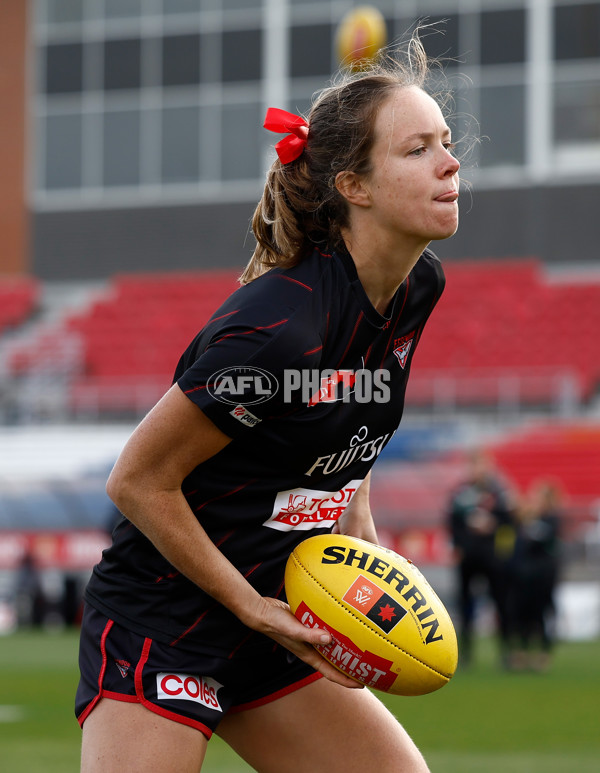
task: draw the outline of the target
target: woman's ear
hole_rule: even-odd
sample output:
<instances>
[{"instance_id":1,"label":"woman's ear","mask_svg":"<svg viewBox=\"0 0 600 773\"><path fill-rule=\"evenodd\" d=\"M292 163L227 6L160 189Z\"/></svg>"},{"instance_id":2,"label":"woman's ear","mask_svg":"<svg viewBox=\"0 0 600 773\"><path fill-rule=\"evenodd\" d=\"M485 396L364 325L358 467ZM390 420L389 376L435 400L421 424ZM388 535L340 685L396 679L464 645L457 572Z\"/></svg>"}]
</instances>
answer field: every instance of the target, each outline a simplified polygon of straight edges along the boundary
<instances>
[{"instance_id":1,"label":"woman's ear","mask_svg":"<svg viewBox=\"0 0 600 773\"><path fill-rule=\"evenodd\" d=\"M370 206L371 200L368 188L364 185L363 178L354 172L348 171L342 171L337 174L335 180L335 185L340 194L350 203L362 207L366 207Z\"/></svg>"}]
</instances>

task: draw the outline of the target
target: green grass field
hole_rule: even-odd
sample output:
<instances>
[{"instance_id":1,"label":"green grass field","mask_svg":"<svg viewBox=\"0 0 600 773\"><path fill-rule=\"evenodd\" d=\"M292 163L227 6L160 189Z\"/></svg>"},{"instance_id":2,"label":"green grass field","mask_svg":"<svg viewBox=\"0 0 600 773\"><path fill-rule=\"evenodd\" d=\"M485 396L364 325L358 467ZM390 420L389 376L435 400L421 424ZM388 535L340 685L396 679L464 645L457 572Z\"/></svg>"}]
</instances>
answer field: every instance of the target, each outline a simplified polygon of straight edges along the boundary
<instances>
[{"instance_id":1,"label":"green grass field","mask_svg":"<svg viewBox=\"0 0 600 773\"><path fill-rule=\"evenodd\" d=\"M386 698L386 702L406 727L425 754L433 773L550 773L597 773L600 759L600 733L597 726L600 707L600 642L559 643L552 668L548 674L518 674L501 672L496 666L491 642L480 641L477 662L470 670L459 671L450 684L433 694L416 698ZM77 632L23 633L0 637L0 769L5 773L76 773L78 767L80 732L71 708L77 680ZM251 769L237 758L218 738L212 739L204 770L213 773L246 773Z\"/></svg>"}]
</instances>

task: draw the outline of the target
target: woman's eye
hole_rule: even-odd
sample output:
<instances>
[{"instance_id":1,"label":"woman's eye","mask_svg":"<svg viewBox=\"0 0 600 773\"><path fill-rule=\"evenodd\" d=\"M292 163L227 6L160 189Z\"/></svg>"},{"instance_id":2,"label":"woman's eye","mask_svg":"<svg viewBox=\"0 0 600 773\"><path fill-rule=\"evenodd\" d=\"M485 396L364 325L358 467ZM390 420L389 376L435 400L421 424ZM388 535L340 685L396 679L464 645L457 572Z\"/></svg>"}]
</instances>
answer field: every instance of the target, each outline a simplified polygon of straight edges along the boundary
<instances>
[{"instance_id":1,"label":"woman's eye","mask_svg":"<svg viewBox=\"0 0 600 773\"><path fill-rule=\"evenodd\" d=\"M416 149L412 151L411 150L411 155L420 156L425 150L425 148L424 147L420 147Z\"/></svg>"}]
</instances>

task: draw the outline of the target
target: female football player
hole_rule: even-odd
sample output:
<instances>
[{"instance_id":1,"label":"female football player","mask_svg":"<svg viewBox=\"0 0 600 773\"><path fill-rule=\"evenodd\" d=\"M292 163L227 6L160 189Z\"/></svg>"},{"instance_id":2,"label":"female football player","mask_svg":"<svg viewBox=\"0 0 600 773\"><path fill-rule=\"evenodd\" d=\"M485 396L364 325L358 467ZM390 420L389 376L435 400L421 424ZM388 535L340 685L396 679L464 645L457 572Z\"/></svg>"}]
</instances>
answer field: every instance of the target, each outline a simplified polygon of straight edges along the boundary
<instances>
[{"instance_id":1,"label":"female football player","mask_svg":"<svg viewBox=\"0 0 600 773\"><path fill-rule=\"evenodd\" d=\"M111 472L106 490L124 516L89 583L82 629L77 714L83 729L82 768L83 772L198 773L211 735L215 731L254 768L265 773L427 772L427 765L409 736L373 693L330 665L311 645L331 641L326 629L307 629L288 610L283 583L286 560L297 543L313 535L333 530L377 542L368 500L369 470L400 423L410 364L426 322L443 290L443 272L428 243L453 236L458 224L458 169L449 129L438 102L426 91L430 67L417 35L400 57L348 75L318 96L307 119L270 108L264 127L283 135L252 222L257 245L238 290L218 309L180 359L172 387L135 430Z\"/></svg>"}]
</instances>

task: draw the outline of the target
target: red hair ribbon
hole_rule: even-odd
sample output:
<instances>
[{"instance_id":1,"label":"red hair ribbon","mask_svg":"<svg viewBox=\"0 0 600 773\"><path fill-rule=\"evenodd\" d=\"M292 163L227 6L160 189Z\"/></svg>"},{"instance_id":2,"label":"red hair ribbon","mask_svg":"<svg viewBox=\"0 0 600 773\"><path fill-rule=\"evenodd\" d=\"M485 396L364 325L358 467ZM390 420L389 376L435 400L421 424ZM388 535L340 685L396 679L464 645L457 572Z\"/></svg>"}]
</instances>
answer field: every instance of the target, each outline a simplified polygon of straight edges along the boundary
<instances>
[{"instance_id":1,"label":"red hair ribbon","mask_svg":"<svg viewBox=\"0 0 600 773\"><path fill-rule=\"evenodd\" d=\"M308 124L302 117L277 108L268 108L265 118L264 128L275 133L290 133L275 145L275 149L281 162L286 165L299 157L306 147L308 134Z\"/></svg>"}]
</instances>

